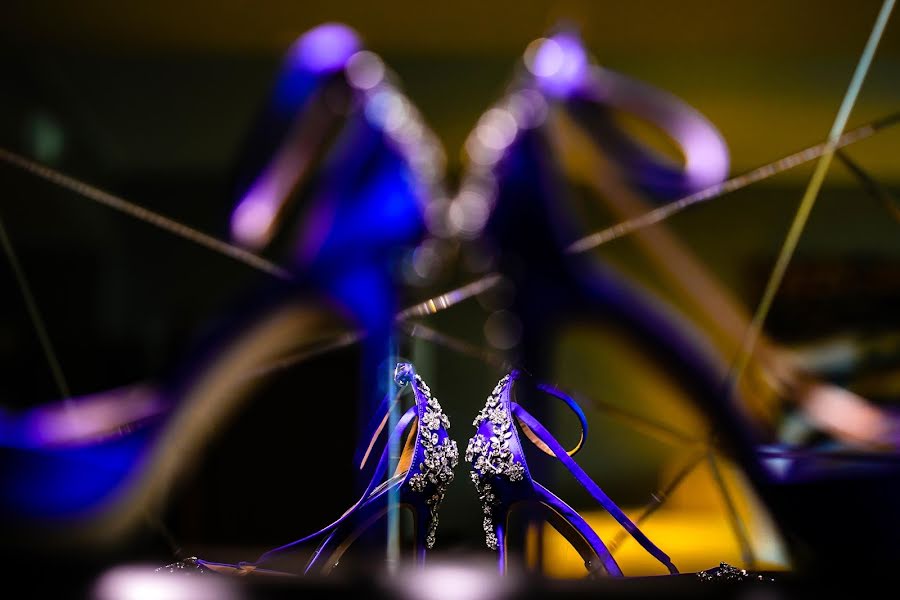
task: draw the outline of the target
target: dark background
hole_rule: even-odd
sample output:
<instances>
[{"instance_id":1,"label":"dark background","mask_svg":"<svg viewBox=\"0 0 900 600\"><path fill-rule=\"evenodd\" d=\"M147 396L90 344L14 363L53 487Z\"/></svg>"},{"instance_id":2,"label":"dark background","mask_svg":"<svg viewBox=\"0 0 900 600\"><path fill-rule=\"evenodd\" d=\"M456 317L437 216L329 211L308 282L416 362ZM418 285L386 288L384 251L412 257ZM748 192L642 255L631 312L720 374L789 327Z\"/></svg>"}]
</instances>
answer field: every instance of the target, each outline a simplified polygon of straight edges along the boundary
<instances>
[{"instance_id":1,"label":"dark background","mask_svg":"<svg viewBox=\"0 0 900 600\"><path fill-rule=\"evenodd\" d=\"M0 27L0 145L222 238L232 204L231 175L244 138L285 49L301 32L324 21L342 21L357 29L367 46L382 55L445 145L451 181L459 176L463 140L483 109L500 94L524 46L564 18L578 25L599 62L674 92L703 112L720 128L731 148L733 175L821 140L827 134L880 2L630 2L467 2L284 2L8 3ZM0 215L18 254L74 395L157 377L190 355L194 343L222 324L221 315L265 283L265 275L4 165ZM352 407L352 398L336 398L333 380L352 378L356 355L349 349L301 366L278 378L216 439L168 503L161 521L189 555L213 548L229 558L243 558L329 521L351 500L346 473L353 444L334 409L336 401ZM900 226L840 165L834 165L769 322L769 333L793 344L847 332L889 334L900 326L896 308L900 293ZM671 226L715 274L752 310L811 169L803 167L673 219ZM7 262L0 269L0 407L17 410L58 397ZM454 433L464 448L470 420L501 372L425 343L404 345L454 421ZM594 414L604 434L581 461L623 504L640 503L657 484L664 448L616 431ZM855 126L900 108L900 29L891 23L849 124ZM450 493L439 536L450 550L471 551L481 547L477 502L462 469ZM897 190L900 133L891 131L851 148L849 153L888 189ZM484 309L470 302L428 322L482 346ZM596 251L597 256L648 278L633 248L624 242ZM149 526L145 537L121 550L167 557L165 537ZM456 280L449 278L405 292L410 300L448 289ZM593 381L561 368L562 379L576 389ZM900 387L895 377L877 389L889 399ZM641 402L640 393L626 394L620 402ZM615 364L598 368L615 379ZM613 353L580 356L587 363Z\"/></svg>"}]
</instances>

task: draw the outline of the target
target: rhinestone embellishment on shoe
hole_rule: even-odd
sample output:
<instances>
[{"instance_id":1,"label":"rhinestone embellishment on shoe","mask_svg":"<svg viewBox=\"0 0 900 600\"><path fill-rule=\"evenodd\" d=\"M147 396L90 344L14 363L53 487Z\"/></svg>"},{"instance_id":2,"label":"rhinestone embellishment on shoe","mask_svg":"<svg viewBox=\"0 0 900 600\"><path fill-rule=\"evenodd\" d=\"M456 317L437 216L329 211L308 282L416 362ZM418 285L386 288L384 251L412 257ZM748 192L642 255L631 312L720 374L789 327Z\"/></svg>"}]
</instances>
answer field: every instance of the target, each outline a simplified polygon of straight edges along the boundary
<instances>
[{"instance_id":1,"label":"rhinestone embellishment on shoe","mask_svg":"<svg viewBox=\"0 0 900 600\"><path fill-rule=\"evenodd\" d=\"M430 514L426 543L428 549L433 548L438 522L438 509L444 498L447 489L454 479L454 470L458 464L459 454L457 443L447 436L441 438L439 432L443 429L445 433L450 427L449 418L442 410L437 398L433 396L429 387L418 374L413 375L412 366L406 363L400 363L395 370L395 381L401 387L414 380L414 385L428 401L420 425L420 437L423 453L423 458L419 465L419 470L408 479L409 487L413 492L430 494L426 501Z\"/></svg>"},{"instance_id":2,"label":"rhinestone embellishment on shoe","mask_svg":"<svg viewBox=\"0 0 900 600\"><path fill-rule=\"evenodd\" d=\"M197 574L205 574L213 572L201 564L197 557L189 557L189 558L157 568L155 572L161 573L190 575Z\"/></svg>"},{"instance_id":3,"label":"rhinestone embellishment on shoe","mask_svg":"<svg viewBox=\"0 0 900 600\"><path fill-rule=\"evenodd\" d=\"M502 477L511 482L523 481L525 471L524 466L515 459L509 445L509 441L513 434L511 418L508 408L501 404L500 397L511 382L512 376L508 374L501 379L488 397L485 405L472 423L478 430L486 421L491 423L490 438L479 432L470 439L464 458L471 466L470 475L482 504L484 516L483 528L485 533L487 546L493 550L497 550L497 540L494 530L494 511L499 503L491 480Z\"/></svg>"}]
</instances>

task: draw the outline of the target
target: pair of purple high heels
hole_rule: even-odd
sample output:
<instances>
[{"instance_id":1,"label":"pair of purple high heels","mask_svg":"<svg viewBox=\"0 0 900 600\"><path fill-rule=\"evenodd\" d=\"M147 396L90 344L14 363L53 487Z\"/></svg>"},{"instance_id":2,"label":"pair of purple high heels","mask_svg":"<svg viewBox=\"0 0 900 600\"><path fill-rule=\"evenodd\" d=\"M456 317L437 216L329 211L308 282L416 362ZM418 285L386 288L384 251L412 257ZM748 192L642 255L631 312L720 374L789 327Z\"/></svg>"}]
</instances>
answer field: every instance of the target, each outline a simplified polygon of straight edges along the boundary
<instances>
[{"instance_id":1,"label":"pair of purple high heels","mask_svg":"<svg viewBox=\"0 0 900 600\"><path fill-rule=\"evenodd\" d=\"M291 573L266 568L266 564L305 543L321 539L304 568L304 574L328 574L337 564L352 542L394 506L405 506L412 511L415 533L415 563L424 564L426 551L435 545L439 508L452 481L459 458L458 444L449 435L450 420L425 382L410 363L398 363L393 376L398 387L411 389L414 401L389 433L385 432L391 400L383 402L384 418L375 423L358 467L371 475L361 498L332 523L311 534L265 553L253 562L230 564L193 558L188 561L193 568L237 575L287 575ZM562 400L578 418L582 435L576 447L567 452L553 435L515 400L515 387L529 384L521 371L514 370L499 381L474 421L476 431L465 452L465 461L470 464L470 474L482 505L487 547L498 552L499 571L505 573L508 565L507 528L510 512L522 504L541 509L545 519L580 553L590 574L624 575L604 542L578 512L531 476L519 431L541 451L560 460L592 497L644 548L673 574L678 572L671 559L644 534L570 456L582 448L588 427L583 411L572 398L552 386L537 384L538 389ZM394 473L389 473L389 449L410 430ZM379 446L382 450L376 463L372 454Z\"/></svg>"},{"instance_id":2,"label":"pair of purple high heels","mask_svg":"<svg viewBox=\"0 0 900 600\"><path fill-rule=\"evenodd\" d=\"M414 109L391 88L381 65L343 28L325 27L296 45L249 151L258 163L248 164L232 226L235 238L256 249L266 245L299 186L315 188L291 259L291 297L317 295L347 318L354 330L365 334L359 421L376 423L360 461L361 498L343 518L305 539L324 538L307 571L328 570L353 536L386 509L393 491L417 510L421 558L434 530L438 492L451 476L440 465L454 462L443 415L426 397L427 387L403 368L399 379L415 391L416 405L389 435L384 435L385 404L377 410L382 361L393 354L392 330L399 305L394 274L397 254L421 237L426 218L438 213L420 202L434 195L421 191L440 176L416 170L424 154L402 146L423 128L407 115ZM761 470L756 441L744 433L730 397L722 392L722 371L679 321L610 269L564 251L579 238L560 207L562 187L544 122L549 103L561 103L609 154L631 185L670 199L721 180L727 172L727 151L712 126L697 113L663 93L603 69L593 69L575 36L559 34L543 42L534 54L527 77L482 120L468 149L473 159L467 183L483 194L460 194L449 210L451 234L486 238L497 247L498 268L517 288L514 312L523 323L520 363L543 377L552 335L572 314L606 315L626 324L673 372L715 419L745 465L758 467L751 474L785 524L808 524L805 539L834 538L817 522L797 514L833 495L808 487L813 502L798 502L785 477L773 478ZM207 366L248 342L261 342L265 327L278 328L274 312L243 330L162 392L166 411L150 405L149 420L171 416L162 438L144 422L95 443L81 445L84 439L43 439L51 419L10 420L0 472L11 483L1 504L4 514L44 517L102 507L146 464L152 465L134 497L122 502L132 520L152 487L164 490L180 457L172 454L170 440L195 446L232 405L231 388L224 394L194 394L214 371ZM486 512L489 545L496 545L505 563L505 518L512 506L526 500L538 505L595 568L617 575L618 569L600 541L574 511L534 481L525 461L517 427L539 448L559 458L590 493L634 535L639 533L511 394L522 374L514 373L491 396L469 449ZM627 137L615 124L612 111L624 108L663 128L685 153L685 168L668 163ZM296 149L316 147L331 129L340 130L314 178ZM389 475L386 459L371 458L414 425L400 469ZM199 561L211 569L264 572L257 564L223 565ZM328 100L347 99L345 128ZM880 491L854 495L867 502L881 497ZM855 507L854 515L894 514ZM843 484L826 488L830 492L860 488ZM651 553L669 567L672 563L654 548ZM150 447L171 449L146 457Z\"/></svg>"}]
</instances>

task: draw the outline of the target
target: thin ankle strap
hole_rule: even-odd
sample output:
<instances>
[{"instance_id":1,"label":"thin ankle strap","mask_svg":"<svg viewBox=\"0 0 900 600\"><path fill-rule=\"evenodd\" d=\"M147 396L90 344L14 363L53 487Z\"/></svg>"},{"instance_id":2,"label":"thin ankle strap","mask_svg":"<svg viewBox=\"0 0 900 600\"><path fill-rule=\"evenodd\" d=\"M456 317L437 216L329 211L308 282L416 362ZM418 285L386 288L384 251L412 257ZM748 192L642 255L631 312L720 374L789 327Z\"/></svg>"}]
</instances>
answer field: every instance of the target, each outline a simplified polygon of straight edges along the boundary
<instances>
[{"instance_id":1,"label":"thin ankle strap","mask_svg":"<svg viewBox=\"0 0 900 600\"><path fill-rule=\"evenodd\" d=\"M515 402L511 402L511 410L524 432L529 430L547 446L552 452L547 453L554 455L565 465L575 478L622 526L641 546L668 569L670 573L678 573L670 558L646 537L643 533L571 457L558 441L531 415Z\"/></svg>"},{"instance_id":2,"label":"thin ankle strap","mask_svg":"<svg viewBox=\"0 0 900 600\"><path fill-rule=\"evenodd\" d=\"M579 421L580 427L580 435L579 440L573 449L565 451L568 456L572 456L581 450L587 438L588 426L587 420L585 415L579 404L570 396L558 388L549 384L541 383L534 385L537 389L562 400L575 415ZM555 456L551 449L526 425L520 423L523 432L528 439L538 448L546 454L551 456ZM522 378L522 372L517 369L510 372L510 377L513 382L518 381Z\"/></svg>"},{"instance_id":3,"label":"thin ankle strap","mask_svg":"<svg viewBox=\"0 0 900 600\"><path fill-rule=\"evenodd\" d=\"M573 398L554 386L541 383L536 385L538 389L563 401L571 411L575 414L579 421L580 425L580 435L579 440L573 449L565 451L568 456L572 456L581 450L586 440L588 431L588 425L586 417L580 406ZM552 456L556 455L527 425L520 423L523 432L532 443L546 454Z\"/></svg>"}]
</instances>

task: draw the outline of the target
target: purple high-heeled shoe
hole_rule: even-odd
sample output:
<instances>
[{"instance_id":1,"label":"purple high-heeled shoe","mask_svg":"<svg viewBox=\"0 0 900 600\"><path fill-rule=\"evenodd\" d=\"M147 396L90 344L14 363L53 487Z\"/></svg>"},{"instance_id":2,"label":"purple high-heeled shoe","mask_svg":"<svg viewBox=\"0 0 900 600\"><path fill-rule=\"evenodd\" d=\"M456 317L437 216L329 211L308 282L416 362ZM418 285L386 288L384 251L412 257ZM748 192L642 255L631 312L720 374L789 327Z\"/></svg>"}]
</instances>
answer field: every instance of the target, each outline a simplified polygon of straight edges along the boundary
<instances>
[{"instance_id":1,"label":"purple high-heeled shoe","mask_svg":"<svg viewBox=\"0 0 900 600\"><path fill-rule=\"evenodd\" d=\"M532 478L516 425L542 451L560 460L578 481L605 510L615 518L642 547L674 574L678 571L668 556L652 543L571 457L582 447L587 431L587 423L583 412L574 400L554 387L540 384L539 389L562 400L578 417L582 430L581 438L574 449L567 451L540 423L512 398L514 385L523 375L516 369L500 380L487 399L486 404L473 422L477 433L470 439L464 459L471 464L471 476L482 503L487 547L498 551L500 572L506 573L508 558L506 539L508 517L515 504L529 503L543 509L546 519L581 555L590 573L603 572L611 576L622 576L622 571L599 536L573 508Z\"/></svg>"},{"instance_id":2,"label":"purple high-heeled shoe","mask_svg":"<svg viewBox=\"0 0 900 600\"><path fill-rule=\"evenodd\" d=\"M304 537L264 553L256 561L229 564L191 558L198 565L217 572L242 575L250 573L292 575L287 572L274 571L263 567L274 559L308 542L320 538L320 543L306 563L303 574L328 574L337 564L344 553L356 538L394 507L405 507L412 511L415 525L415 563L423 565L427 550L433 547L438 523L438 511L446 490L454 478L453 470L458 464L459 453L456 442L449 437L449 420L428 386L409 363L398 363L394 373L395 384L413 391L414 405L404 412L389 435L385 437L388 414L395 400L387 397L381 406L383 417L373 423L368 445L360 448L359 469L372 473L369 482L360 498L334 522ZM394 473L388 476L389 449L399 442L407 430L411 430ZM378 448L383 448L374 469L372 457Z\"/></svg>"},{"instance_id":3,"label":"purple high-heeled shoe","mask_svg":"<svg viewBox=\"0 0 900 600\"><path fill-rule=\"evenodd\" d=\"M732 389L729 373L730 358L717 351L706 331L693 326L673 306L594 257L570 251L583 236L565 200L569 188L555 154L548 117L549 107L564 108L597 145L607 149L623 181L661 199L697 189L724 176L728 159L711 126L671 97L589 65L577 37L556 35L542 45L547 63L531 63L530 75L522 79L504 101L486 113L467 145L473 165L462 186L473 193L460 196L449 209L464 237L485 236L496 252L498 269L516 289L510 310L522 325L516 360L541 379L549 372L550 352L562 327L580 318L614 321L670 374L709 418L717 446L738 461L782 533L797 572L829 574L896 563L900 546L896 542L900 524L900 462L892 448L896 427L884 425L865 437L883 440L885 452L862 452L830 443L800 447L785 444L773 424L754 417L741 389ZM609 137L609 108L627 111L660 127L680 146L686 158L685 168L671 170L635 142L623 147L620 132ZM804 408L822 401L827 417L854 425L848 412L834 409L835 405L862 404L831 386L816 386L812 395L805 393ZM807 374L800 372L790 393L805 392ZM885 411L881 420L886 423L892 416Z\"/></svg>"},{"instance_id":4,"label":"purple high-heeled shoe","mask_svg":"<svg viewBox=\"0 0 900 600\"><path fill-rule=\"evenodd\" d=\"M160 376L159 384L82 396L20 413L0 413L0 525L7 543L60 546L62 538L79 546L123 540L141 526L146 512L154 513L223 423L231 419L262 375L278 368L278 362L357 341L361 349L358 408L349 420L366 424L384 391L383 365L393 351L393 324L399 301L396 276L398 258L425 234L424 211L440 169L432 162L439 149L415 108L390 81L390 74L373 54L359 51L360 43L351 29L329 24L303 35L290 50L254 139L253 161L232 221L236 239L261 248L277 230L291 246L284 281L263 284L228 313L216 330L194 345L188 355ZM327 146L304 126L323 117L326 90L340 91L349 103L346 113L331 119ZM283 208L292 200L304 204L299 233L291 228ZM300 173L315 154L315 169L306 168L307 184L299 190Z\"/></svg>"}]
</instances>

